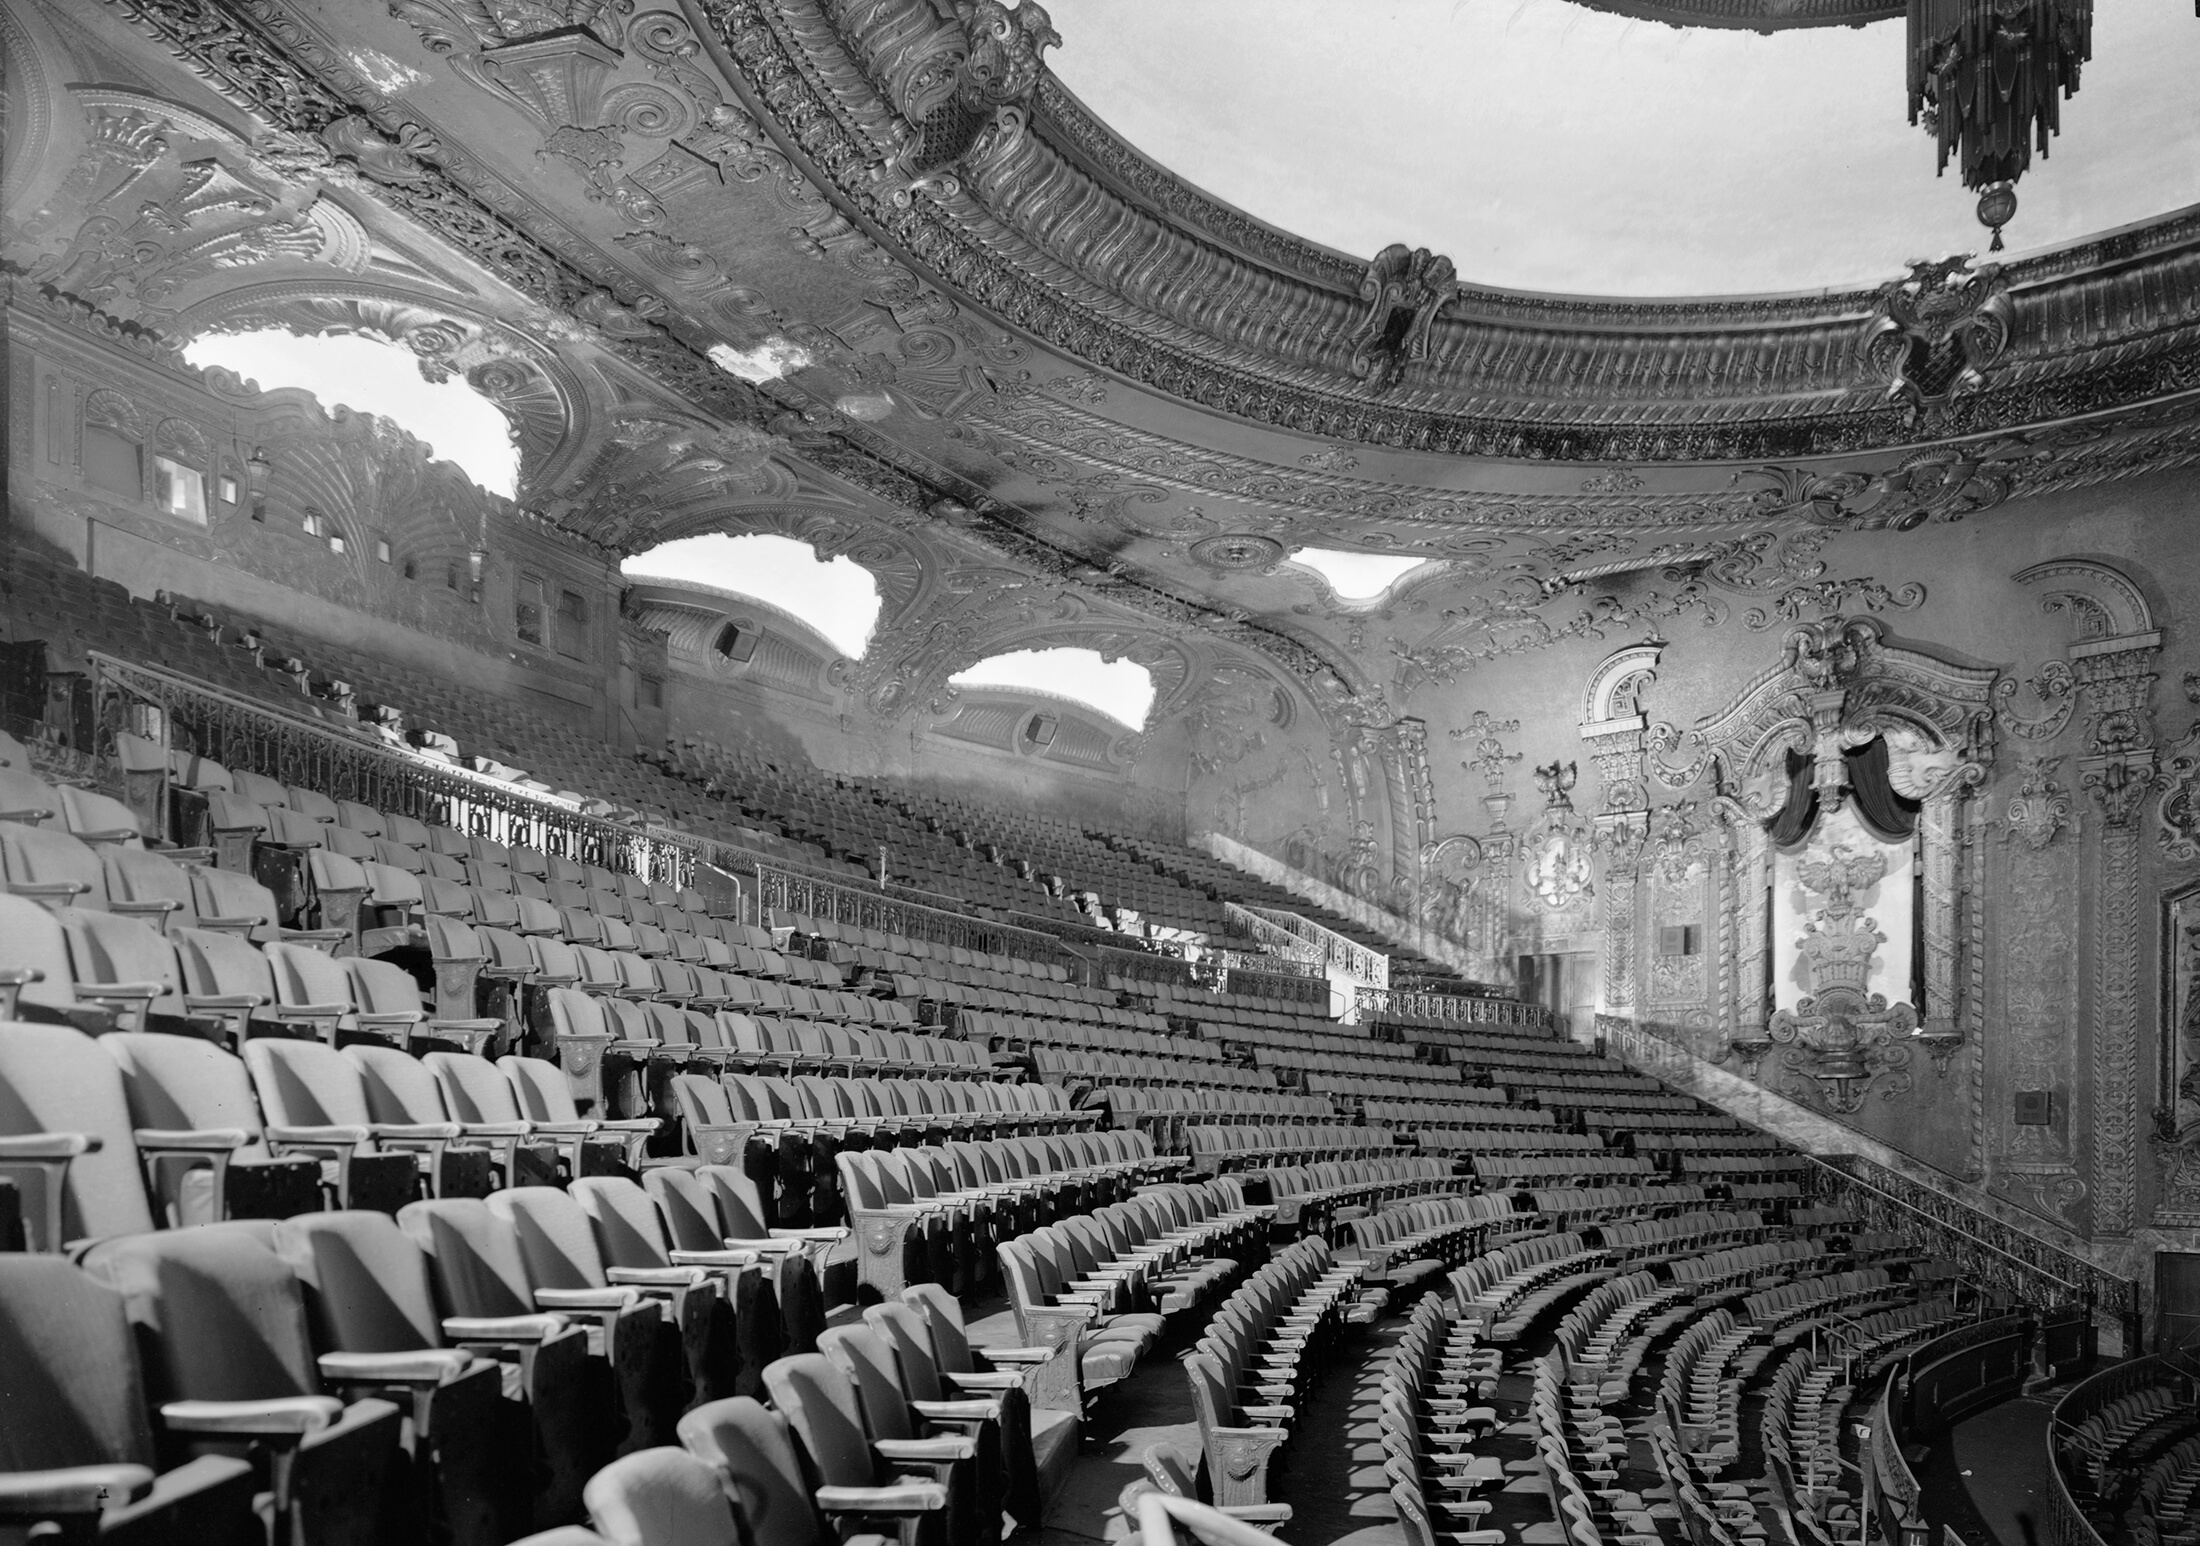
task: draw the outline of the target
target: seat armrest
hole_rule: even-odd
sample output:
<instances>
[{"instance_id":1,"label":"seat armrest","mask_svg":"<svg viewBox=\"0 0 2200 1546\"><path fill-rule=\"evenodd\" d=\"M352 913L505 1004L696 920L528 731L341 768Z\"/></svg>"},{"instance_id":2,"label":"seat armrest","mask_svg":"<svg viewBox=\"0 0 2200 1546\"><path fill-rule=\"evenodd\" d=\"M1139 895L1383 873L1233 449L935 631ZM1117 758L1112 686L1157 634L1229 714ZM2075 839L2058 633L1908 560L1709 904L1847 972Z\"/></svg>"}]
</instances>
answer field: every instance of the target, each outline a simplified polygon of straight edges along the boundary
<instances>
[{"instance_id":1,"label":"seat armrest","mask_svg":"<svg viewBox=\"0 0 2200 1546\"><path fill-rule=\"evenodd\" d=\"M140 1150L219 1153L232 1151L249 1143L249 1134L240 1129L185 1130L134 1129L133 1138Z\"/></svg>"},{"instance_id":2,"label":"seat armrest","mask_svg":"<svg viewBox=\"0 0 2200 1546\"><path fill-rule=\"evenodd\" d=\"M1025 1376L1012 1371L980 1373L975 1372L959 1373L941 1370L940 1377L958 1389L977 1391L1003 1391L1023 1389Z\"/></svg>"},{"instance_id":3,"label":"seat armrest","mask_svg":"<svg viewBox=\"0 0 2200 1546\"><path fill-rule=\"evenodd\" d=\"M402 1124L376 1123L370 1124L369 1131L379 1141L408 1142L455 1141L461 1134L460 1123L438 1123Z\"/></svg>"},{"instance_id":4,"label":"seat armrest","mask_svg":"<svg viewBox=\"0 0 2200 1546\"><path fill-rule=\"evenodd\" d=\"M369 1129L363 1126L327 1125L323 1126L270 1126L265 1131L266 1138L274 1144L363 1146L369 1139Z\"/></svg>"},{"instance_id":5,"label":"seat armrest","mask_svg":"<svg viewBox=\"0 0 2200 1546\"><path fill-rule=\"evenodd\" d=\"M600 1121L599 1126L601 1131L624 1133L655 1133L661 1124L659 1118L650 1117L627 1119L605 1119Z\"/></svg>"},{"instance_id":6,"label":"seat armrest","mask_svg":"<svg viewBox=\"0 0 2200 1546\"><path fill-rule=\"evenodd\" d=\"M79 1133L60 1132L0 1136L0 1162L18 1162L63 1161L101 1150L104 1141L96 1135Z\"/></svg>"},{"instance_id":7,"label":"seat armrest","mask_svg":"<svg viewBox=\"0 0 2200 1546\"><path fill-rule=\"evenodd\" d=\"M269 1016L279 1021L336 1019L351 1013L351 1007L344 1003L334 1003L299 1005L277 1003L269 1009Z\"/></svg>"},{"instance_id":8,"label":"seat armrest","mask_svg":"<svg viewBox=\"0 0 2200 1546\"><path fill-rule=\"evenodd\" d=\"M943 1420L958 1420L998 1417L1000 1410L999 1402L991 1399L964 1399L960 1400L913 1400L909 1404L912 1409L925 1417Z\"/></svg>"},{"instance_id":9,"label":"seat armrest","mask_svg":"<svg viewBox=\"0 0 2200 1546\"><path fill-rule=\"evenodd\" d=\"M429 1028L469 1032L495 1031L503 1028L504 1021L493 1018L431 1018L424 1022Z\"/></svg>"},{"instance_id":10,"label":"seat armrest","mask_svg":"<svg viewBox=\"0 0 2200 1546\"><path fill-rule=\"evenodd\" d=\"M1007 1364L1019 1364L1029 1366L1039 1366L1051 1361L1056 1355L1057 1349L1044 1347L999 1347L979 1346L971 1350L988 1362Z\"/></svg>"},{"instance_id":11,"label":"seat armrest","mask_svg":"<svg viewBox=\"0 0 2200 1546\"><path fill-rule=\"evenodd\" d=\"M114 1504L137 1500L153 1490L154 1471L143 1465L115 1463L42 1470L0 1473L0 1518L35 1519L46 1516L100 1513Z\"/></svg>"},{"instance_id":12,"label":"seat armrest","mask_svg":"<svg viewBox=\"0 0 2200 1546\"><path fill-rule=\"evenodd\" d=\"M535 1289L533 1297L538 1308L548 1311L567 1310L584 1311L621 1310L630 1308L641 1301L636 1289L625 1287L577 1289Z\"/></svg>"},{"instance_id":13,"label":"seat armrest","mask_svg":"<svg viewBox=\"0 0 2200 1546\"><path fill-rule=\"evenodd\" d=\"M725 1241L725 1247L728 1252L746 1253L752 1256L766 1256L781 1258L800 1252L804 1246L804 1242L790 1239L749 1239L728 1237ZM675 1261L681 1260L681 1253L674 1252Z\"/></svg>"},{"instance_id":14,"label":"seat armrest","mask_svg":"<svg viewBox=\"0 0 2200 1546\"><path fill-rule=\"evenodd\" d=\"M565 1316L552 1314L494 1317L448 1317L441 1322L441 1330L446 1339L456 1342L538 1343L561 1332L570 1324Z\"/></svg>"},{"instance_id":15,"label":"seat armrest","mask_svg":"<svg viewBox=\"0 0 2200 1546\"><path fill-rule=\"evenodd\" d=\"M459 1350L422 1349L410 1351L382 1353L333 1352L320 1355L316 1363L323 1379L333 1384L385 1384L440 1385L459 1375L474 1361L471 1355Z\"/></svg>"},{"instance_id":16,"label":"seat armrest","mask_svg":"<svg viewBox=\"0 0 2200 1546\"><path fill-rule=\"evenodd\" d=\"M974 1459L976 1453L975 1440L965 1436L943 1436L934 1438L901 1440L891 1439L872 1440L872 1447L880 1457L891 1462L932 1463Z\"/></svg>"},{"instance_id":17,"label":"seat armrest","mask_svg":"<svg viewBox=\"0 0 2200 1546\"><path fill-rule=\"evenodd\" d=\"M825 1226L798 1228L770 1228L770 1234L775 1239L836 1243L847 1238L849 1231L846 1226Z\"/></svg>"},{"instance_id":18,"label":"seat armrest","mask_svg":"<svg viewBox=\"0 0 2200 1546\"><path fill-rule=\"evenodd\" d=\"M947 1489L939 1483L908 1482L899 1485L878 1487L828 1486L817 1489L814 1498L819 1509L829 1514L908 1514L939 1511L946 1507Z\"/></svg>"},{"instance_id":19,"label":"seat armrest","mask_svg":"<svg viewBox=\"0 0 2200 1546\"><path fill-rule=\"evenodd\" d=\"M282 941L312 943L339 943L351 937L347 931L336 929L299 929L284 927L279 930Z\"/></svg>"},{"instance_id":20,"label":"seat armrest","mask_svg":"<svg viewBox=\"0 0 2200 1546\"><path fill-rule=\"evenodd\" d=\"M204 995L184 994L183 1002L187 1010L249 1010L260 1007L269 1001L263 994Z\"/></svg>"},{"instance_id":21,"label":"seat armrest","mask_svg":"<svg viewBox=\"0 0 2200 1546\"><path fill-rule=\"evenodd\" d=\"M144 900L122 900L110 901L108 910L118 915L136 917L142 915L159 919L181 908L183 904L175 898L156 898Z\"/></svg>"},{"instance_id":22,"label":"seat armrest","mask_svg":"<svg viewBox=\"0 0 2200 1546\"><path fill-rule=\"evenodd\" d=\"M344 1403L329 1396L300 1396L260 1401L180 1401L163 1404L159 1410L163 1423L171 1432L246 1437L301 1436L327 1428L341 1416Z\"/></svg>"},{"instance_id":23,"label":"seat armrest","mask_svg":"<svg viewBox=\"0 0 2200 1546\"><path fill-rule=\"evenodd\" d=\"M675 1249L668 1253L675 1267L690 1267L706 1269L746 1267L757 1263L758 1252L734 1249L712 1251Z\"/></svg>"},{"instance_id":24,"label":"seat armrest","mask_svg":"<svg viewBox=\"0 0 2200 1546\"><path fill-rule=\"evenodd\" d=\"M466 1137L500 1138L505 1137L524 1137L541 1131L539 1125L523 1120L507 1122L465 1123L458 1124L461 1134Z\"/></svg>"},{"instance_id":25,"label":"seat armrest","mask_svg":"<svg viewBox=\"0 0 2200 1546\"><path fill-rule=\"evenodd\" d=\"M557 1122L537 1121L529 1124L534 1135L552 1137L587 1136L600 1130L602 1124L598 1121L583 1119L569 1122Z\"/></svg>"},{"instance_id":26,"label":"seat armrest","mask_svg":"<svg viewBox=\"0 0 2200 1546\"><path fill-rule=\"evenodd\" d=\"M37 899L56 898L72 898L89 890L87 882L64 880L44 883L18 882L8 882L5 889L11 894Z\"/></svg>"},{"instance_id":27,"label":"seat armrest","mask_svg":"<svg viewBox=\"0 0 2200 1546\"><path fill-rule=\"evenodd\" d=\"M609 1268L606 1272L607 1280L614 1285L643 1287L682 1288L693 1286L703 1280L705 1275L700 1268L675 1266L660 1268Z\"/></svg>"}]
</instances>

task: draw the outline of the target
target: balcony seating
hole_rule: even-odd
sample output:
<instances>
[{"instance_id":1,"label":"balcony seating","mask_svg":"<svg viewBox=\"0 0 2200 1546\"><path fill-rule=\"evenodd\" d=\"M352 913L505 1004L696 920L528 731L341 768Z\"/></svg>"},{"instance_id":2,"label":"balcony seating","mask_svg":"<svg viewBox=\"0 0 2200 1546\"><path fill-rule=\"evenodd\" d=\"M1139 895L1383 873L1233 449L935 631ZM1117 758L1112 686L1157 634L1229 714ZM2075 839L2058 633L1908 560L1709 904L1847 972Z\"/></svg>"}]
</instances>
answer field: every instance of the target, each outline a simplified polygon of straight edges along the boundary
<instances>
[{"instance_id":1,"label":"balcony seating","mask_svg":"<svg viewBox=\"0 0 2200 1546\"><path fill-rule=\"evenodd\" d=\"M335 1392L315 1358L301 1286L271 1246L268 1223L228 1223L104 1239L83 1251L80 1293L102 1285L119 1295L137 1339L146 1387L168 1444L178 1451L218 1453L247 1441L267 1458L274 1538L337 1542L366 1541L423 1526L431 1516L446 1517L400 1483L406 1471L427 1472L425 1455L409 1468L400 1458L401 1409L372 1395L353 1400Z\"/></svg>"},{"instance_id":2,"label":"balcony seating","mask_svg":"<svg viewBox=\"0 0 2200 1546\"><path fill-rule=\"evenodd\" d=\"M698 1408L680 1421L680 1437L689 1455L701 1460L739 1513L740 1538L751 1546L832 1546L840 1538L825 1521L892 1527L899 1540L915 1542L927 1521L941 1519L948 1505L948 1488L934 1481L898 1474L885 1486L824 1482L820 1465L806 1448L799 1458L787 1418L753 1400L739 1397ZM655 1537L638 1535L619 1537L646 1542L644 1546L680 1546L689 1540L718 1541L736 1537L714 1534ZM879 1540L880 1536L851 1533L850 1540ZM591 1516L599 1518L598 1499L591 1496Z\"/></svg>"},{"instance_id":3,"label":"balcony seating","mask_svg":"<svg viewBox=\"0 0 2200 1546\"><path fill-rule=\"evenodd\" d=\"M61 1541L104 1541L119 1546L159 1546L185 1540L215 1546L263 1546L266 1529L254 1511L254 1468L244 1460L209 1453L163 1465L122 1296L57 1257L0 1252L0 1352L16 1394L0 1404L0 1450L7 1467L0 1475L0 1528L14 1534L49 1530ZM24 1398L34 1378L41 1395Z\"/></svg>"},{"instance_id":4,"label":"balcony seating","mask_svg":"<svg viewBox=\"0 0 2200 1546\"><path fill-rule=\"evenodd\" d=\"M1333 1266L1325 1241L1303 1240L1280 1253L1226 1299L1184 1363L1201 1438L1206 1486L1220 1507L1267 1503L1269 1466L1291 1434L1316 1372L1333 1353L1345 1326L1369 1324L1384 1299L1359 1297L1361 1271L1357 1264Z\"/></svg>"},{"instance_id":5,"label":"balcony seating","mask_svg":"<svg viewBox=\"0 0 2200 1546\"><path fill-rule=\"evenodd\" d=\"M942 1546L979 1528L974 1512L979 1441L964 1434L921 1436L874 1431L866 1424L866 1414L854 1382L821 1353L782 1358L766 1369L764 1377L774 1408L784 1416L816 1487L819 1505L830 1515L841 1495L824 1489L855 1488L864 1491L913 1481L928 1488L914 1539L918 1546Z\"/></svg>"},{"instance_id":6,"label":"balcony seating","mask_svg":"<svg viewBox=\"0 0 2200 1546\"><path fill-rule=\"evenodd\" d=\"M157 1209L172 1227L217 1222L227 1218L280 1218L322 1206L324 1170L320 1160L303 1155L277 1156L269 1146L249 1073L242 1060L210 1042L192 1036L118 1033L100 1037L97 1044L119 1067L133 1132L224 1134L224 1142L181 1144L146 1156ZM233 1147L223 1146L229 1133L242 1139Z\"/></svg>"}]
</instances>

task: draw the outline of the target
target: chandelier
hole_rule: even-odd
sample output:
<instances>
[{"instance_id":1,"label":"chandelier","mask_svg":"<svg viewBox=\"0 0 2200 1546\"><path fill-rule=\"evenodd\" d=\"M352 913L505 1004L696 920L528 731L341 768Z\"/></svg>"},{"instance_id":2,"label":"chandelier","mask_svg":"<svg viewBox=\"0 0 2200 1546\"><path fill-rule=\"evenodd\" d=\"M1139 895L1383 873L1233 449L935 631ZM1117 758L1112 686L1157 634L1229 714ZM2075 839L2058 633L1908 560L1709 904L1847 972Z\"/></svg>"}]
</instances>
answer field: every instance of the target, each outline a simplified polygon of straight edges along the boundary
<instances>
[{"instance_id":1,"label":"chandelier","mask_svg":"<svg viewBox=\"0 0 2200 1546\"><path fill-rule=\"evenodd\" d=\"M2034 146L2044 159L2059 128L2060 102L2078 91L2081 66L2091 57L2093 0L1908 0L1908 92L1911 123L1922 122L1937 141L1941 173L1958 156L1965 187L1979 191L1978 220L1993 230L1992 251L2003 249L2002 228L2016 213L2015 183L2029 166Z\"/></svg>"}]
</instances>

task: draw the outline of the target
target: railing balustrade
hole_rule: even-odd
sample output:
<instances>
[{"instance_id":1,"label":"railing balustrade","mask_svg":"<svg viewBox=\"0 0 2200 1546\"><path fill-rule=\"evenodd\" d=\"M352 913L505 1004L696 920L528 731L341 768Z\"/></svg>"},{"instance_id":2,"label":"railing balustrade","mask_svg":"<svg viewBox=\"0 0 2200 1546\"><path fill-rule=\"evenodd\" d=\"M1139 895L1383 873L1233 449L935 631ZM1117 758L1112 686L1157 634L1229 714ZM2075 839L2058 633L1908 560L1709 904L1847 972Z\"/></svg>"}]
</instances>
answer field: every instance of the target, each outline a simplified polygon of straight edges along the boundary
<instances>
[{"instance_id":1,"label":"railing balustrade","mask_svg":"<svg viewBox=\"0 0 2200 1546\"><path fill-rule=\"evenodd\" d=\"M706 840L666 830L624 824L585 814L576 801L497 778L384 742L367 732L299 718L160 669L93 652L90 656L106 751L112 748L112 731L133 721L132 709L156 711L169 743L233 768L513 846L521 846L678 886L690 885L696 860L705 857Z\"/></svg>"},{"instance_id":2,"label":"railing balustrade","mask_svg":"<svg viewBox=\"0 0 2200 1546\"><path fill-rule=\"evenodd\" d=\"M908 901L884 891L804 874L775 862L753 860L750 865L761 906L774 914L791 914L991 954L999 954L1042 964L1063 966L1076 980L1084 981L1087 962L1055 936Z\"/></svg>"},{"instance_id":3,"label":"railing balustrade","mask_svg":"<svg viewBox=\"0 0 2200 1546\"><path fill-rule=\"evenodd\" d=\"M1355 982L1375 989L1388 987L1390 964L1389 957L1299 914L1283 910L1226 904L1227 915L1263 921L1319 950L1324 963L1338 968Z\"/></svg>"},{"instance_id":4,"label":"railing balustrade","mask_svg":"<svg viewBox=\"0 0 2200 1546\"><path fill-rule=\"evenodd\" d=\"M1851 1207L1870 1229L1899 1231L1956 1262L1965 1277L1993 1291L2002 1301L2044 1307L2070 1305L2113 1316L2123 1325L2126 1347L2136 1342L2139 1286L2045 1240L2012 1226L1860 1155L1807 1156L1819 1197Z\"/></svg>"},{"instance_id":5,"label":"railing balustrade","mask_svg":"<svg viewBox=\"0 0 2200 1546\"><path fill-rule=\"evenodd\" d=\"M1545 1006L1507 998L1362 987L1357 990L1358 1018L1361 1023L1433 1024L1440 1026L1491 1026L1549 1032L1551 1024L1550 1012Z\"/></svg>"}]
</instances>

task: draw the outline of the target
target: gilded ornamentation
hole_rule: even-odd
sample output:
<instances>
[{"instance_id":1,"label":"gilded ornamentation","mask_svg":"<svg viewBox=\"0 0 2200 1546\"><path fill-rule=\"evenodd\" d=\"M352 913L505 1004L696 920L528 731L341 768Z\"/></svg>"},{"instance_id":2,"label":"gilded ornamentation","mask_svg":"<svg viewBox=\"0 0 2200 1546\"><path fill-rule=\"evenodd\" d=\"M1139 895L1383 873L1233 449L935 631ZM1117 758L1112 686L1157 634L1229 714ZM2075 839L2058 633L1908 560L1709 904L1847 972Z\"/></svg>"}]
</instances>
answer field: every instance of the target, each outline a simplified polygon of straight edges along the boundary
<instances>
[{"instance_id":1,"label":"gilded ornamentation","mask_svg":"<svg viewBox=\"0 0 2200 1546\"><path fill-rule=\"evenodd\" d=\"M1429 251L1392 243L1371 261L1357 293L1367 308L1355 326L1351 373L1380 394L1397 384L1410 364L1427 357L1431 326L1456 289L1456 274L1452 261Z\"/></svg>"},{"instance_id":2,"label":"gilded ornamentation","mask_svg":"<svg viewBox=\"0 0 2200 1546\"><path fill-rule=\"evenodd\" d=\"M2009 797L2004 820L2004 836L2019 839L2025 846L2035 851L2047 848L2072 821L2072 801L2068 790L2054 779L2051 772L2064 760L2059 755L2024 758L2019 784Z\"/></svg>"},{"instance_id":3,"label":"gilded ornamentation","mask_svg":"<svg viewBox=\"0 0 2200 1546\"><path fill-rule=\"evenodd\" d=\"M1518 734L1521 723L1516 719L1498 721L1485 710L1476 710L1465 725L1454 728L1447 733L1452 740L1472 743L1472 756L1459 764L1465 771L1479 773L1488 789L1494 791L1502 786L1511 767L1523 760L1524 753L1507 750L1501 737Z\"/></svg>"},{"instance_id":4,"label":"gilded ornamentation","mask_svg":"<svg viewBox=\"0 0 2200 1546\"><path fill-rule=\"evenodd\" d=\"M1837 1115L1857 1113L1874 1085L1885 1100L1911 1089L1909 1035L1919 1023L1909 1004L1889 1005L1884 995L1865 990L1872 962L1885 937L1860 909L1856 895L1876 885L1887 868L1884 853L1858 854L1841 845L1821 853L1813 848L1795 868L1801 887L1826 899L1810 916L1797 947L1809 990L1793 1010L1775 1010L1765 1030L1771 1041L1787 1048L1781 1063L1794 1076L1785 1087L1806 1099L1814 1097Z\"/></svg>"},{"instance_id":5,"label":"gilded ornamentation","mask_svg":"<svg viewBox=\"0 0 2200 1546\"><path fill-rule=\"evenodd\" d=\"M1521 838L1520 859L1524 886L1532 904L1545 913L1562 913L1593 896L1593 827L1574 810L1569 796L1579 774L1575 763L1553 763L1536 769L1534 775L1538 791L1544 796L1547 805Z\"/></svg>"},{"instance_id":6,"label":"gilded ornamentation","mask_svg":"<svg viewBox=\"0 0 2200 1546\"><path fill-rule=\"evenodd\" d=\"M1864 351L1874 371L1886 381L1888 397L1908 406L1912 413L1937 410L1959 395L1984 389L1987 372L2006 349L2014 327L2014 305L2001 266L1992 263L1971 269L1971 254L1952 258L1910 263L1908 276L1888 283L1878 291L1879 310L1868 327Z\"/></svg>"},{"instance_id":7,"label":"gilded ornamentation","mask_svg":"<svg viewBox=\"0 0 2200 1546\"><path fill-rule=\"evenodd\" d=\"M1774 599L1769 607L1748 609L1743 615L1744 627L1759 632L1783 621L1799 621L1808 612L1834 616L1853 604L1871 612L1914 609L1924 603L1927 592L1922 584L1910 583L1892 588L1868 576L1837 580L1824 580L1790 588Z\"/></svg>"},{"instance_id":8,"label":"gilded ornamentation","mask_svg":"<svg viewBox=\"0 0 2200 1546\"><path fill-rule=\"evenodd\" d=\"M2157 844L2162 857L2173 864L2200 861L2200 721L2196 723L2182 740L2169 749L2167 765L2160 777L2161 799L2157 809Z\"/></svg>"}]
</instances>

